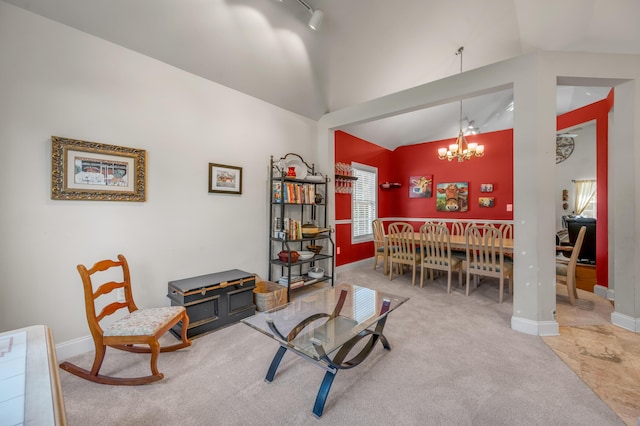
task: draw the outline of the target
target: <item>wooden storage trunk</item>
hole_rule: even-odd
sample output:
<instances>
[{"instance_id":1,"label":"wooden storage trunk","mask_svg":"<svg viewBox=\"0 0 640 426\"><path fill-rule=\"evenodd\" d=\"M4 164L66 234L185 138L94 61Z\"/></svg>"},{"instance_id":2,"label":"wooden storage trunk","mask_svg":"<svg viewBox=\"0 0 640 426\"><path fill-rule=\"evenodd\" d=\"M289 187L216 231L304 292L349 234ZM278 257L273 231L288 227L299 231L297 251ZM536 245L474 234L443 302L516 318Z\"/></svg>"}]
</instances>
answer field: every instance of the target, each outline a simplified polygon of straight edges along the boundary
<instances>
[{"instance_id":1,"label":"wooden storage trunk","mask_svg":"<svg viewBox=\"0 0 640 426\"><path fill-rule=\"evenodd\" d=\"M188 338L196 337L213 331L219 328L255 314L255 307L253 299L253 290L255 286L255 275L235 269L216 273L168 282L168 297L171 301L171 306L184 306L190 319L187 333ZM182 329L182 321L170 330L176 337L180 336Z\"/></svg>"}]
</instances>

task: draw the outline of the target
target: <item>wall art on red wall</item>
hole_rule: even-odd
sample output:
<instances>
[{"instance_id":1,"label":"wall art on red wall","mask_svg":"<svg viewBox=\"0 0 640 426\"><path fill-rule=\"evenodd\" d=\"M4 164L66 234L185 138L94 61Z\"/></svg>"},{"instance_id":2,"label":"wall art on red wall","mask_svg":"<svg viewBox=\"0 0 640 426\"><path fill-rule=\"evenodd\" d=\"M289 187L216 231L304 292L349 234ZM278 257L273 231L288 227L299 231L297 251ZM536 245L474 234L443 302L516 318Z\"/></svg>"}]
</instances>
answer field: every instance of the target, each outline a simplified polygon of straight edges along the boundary
<instances>
[{"instance_id":1,"label":"wall art on red wall","mask_svg":"<svg viewBox=\"0 0 640 426\"><path fill-rule=\"evenodd\" d=\"M491 183L484 183L480 185L480 192L487 193L493 192L493 184Z\"/></svg>"},{"instance_id":2,"label":"wall art on red wall","mask_svg":"<svg viewBox=\"0 0 640 426\"><path fill-rule=\"evenodd\" d=\"M432 191L433 175L423 175L421 176L410 176L409 195L410 198L432 198Z\"/></svg>"},{"instance_id":3,"label":"wall art on red wall","mask_svg":"<svg viewBox=\"0 0 640 426\"><path fill-rule=\"evenodd\" d=\"M479 207L494 207L494 197L479 197Z\"/></svg>"},{"instance_id":4,"label":"wall art on red wall","mask_svg":"<svg viewBox=\"0 0 640 426\"><path fill-rule=\"evenodd\" d=\"M466 212L468 209L468 182L457 182L455 183L441 183L437 184L436 207L436 211L453 212Z\"/></svg>"}]
</instances>

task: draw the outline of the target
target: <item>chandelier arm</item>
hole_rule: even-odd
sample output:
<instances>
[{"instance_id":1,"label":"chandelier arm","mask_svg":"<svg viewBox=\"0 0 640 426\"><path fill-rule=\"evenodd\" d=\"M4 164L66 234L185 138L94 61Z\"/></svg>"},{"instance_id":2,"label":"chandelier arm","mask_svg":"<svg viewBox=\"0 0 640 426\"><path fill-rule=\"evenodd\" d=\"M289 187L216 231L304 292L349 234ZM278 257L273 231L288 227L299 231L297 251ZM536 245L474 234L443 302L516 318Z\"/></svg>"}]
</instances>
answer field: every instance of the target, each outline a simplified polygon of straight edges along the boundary
<instances>
[{"instance_id":1,"label":"chandelier arm","mask_svg":"<svg viewBox=\"0 0 640 426\"><path fill-rule=\"evenodd\" d=\"M448 148L439 148L438 153L439 159L451 161L455 158L460 162L471 159L473 157L480 157L484 155L484 146L473 143L469 144L466 139L462 127L462 96L459 102L459 133L457 138L455 144L450 144ZM462 45L455 54L460 56L460 73L462 73L463 65L463 59L462 57L464 48Z\"/></svg>"}]
</instances>

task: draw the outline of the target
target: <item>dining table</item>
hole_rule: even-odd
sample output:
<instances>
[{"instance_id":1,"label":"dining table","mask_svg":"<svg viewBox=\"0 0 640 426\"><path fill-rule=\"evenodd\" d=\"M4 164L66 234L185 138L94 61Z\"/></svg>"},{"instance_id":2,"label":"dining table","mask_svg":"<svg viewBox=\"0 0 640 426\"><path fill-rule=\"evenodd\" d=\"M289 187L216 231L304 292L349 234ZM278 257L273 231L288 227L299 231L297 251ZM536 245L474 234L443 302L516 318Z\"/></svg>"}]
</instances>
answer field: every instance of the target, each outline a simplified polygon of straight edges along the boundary
<instances>
[{"instance_id":1,"label":"dining table","mask_svg":"<svg viewBox=\"0 0 640 426\"><path fill-rule=\"evenodd\" d=\"M463 251L466 250L466 235L450 235L450 246L451 250ZM384 235L384 247L383 270L386 276L388 273L388 256L389 252L388 247L388 236ZM512 255L514 246L514 238L502 238L503 248L503 252ZM419 232L412 233L415 244L419 246L421 243L421 237ZM494 242L496 249L499 249L499 243L496 239Z\"/></svg>"}]
</instances>

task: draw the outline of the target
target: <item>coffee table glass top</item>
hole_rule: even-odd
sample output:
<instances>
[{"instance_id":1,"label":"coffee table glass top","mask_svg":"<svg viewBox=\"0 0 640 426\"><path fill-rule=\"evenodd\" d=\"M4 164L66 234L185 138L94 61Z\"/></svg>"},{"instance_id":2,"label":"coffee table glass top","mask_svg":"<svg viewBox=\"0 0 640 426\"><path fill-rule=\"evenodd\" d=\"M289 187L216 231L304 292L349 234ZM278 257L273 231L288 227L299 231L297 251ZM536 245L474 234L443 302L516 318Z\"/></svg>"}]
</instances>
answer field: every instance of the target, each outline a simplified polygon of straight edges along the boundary
<instances>
[{"instance_id":1,"label":"coffee table glass top","mask_svg":"<svg viewBox=\"0 0 640 426\"><path fill-rule=\"evenodd\" d=\"M242 322L287 346L315 360L320 360L320 356L314 346L320 344L325 352L329 354L339 348L362 331L376 324L379 320L405 302L408 298L349 284L341 284L337 286L316 292L295 300L283 306L270 311L260 312L253 316L243 319ZM388 301L388 310L382 306Z\"/></svg>"}]
</instances>

